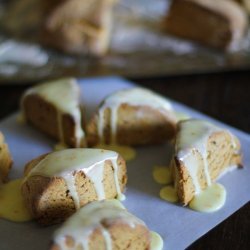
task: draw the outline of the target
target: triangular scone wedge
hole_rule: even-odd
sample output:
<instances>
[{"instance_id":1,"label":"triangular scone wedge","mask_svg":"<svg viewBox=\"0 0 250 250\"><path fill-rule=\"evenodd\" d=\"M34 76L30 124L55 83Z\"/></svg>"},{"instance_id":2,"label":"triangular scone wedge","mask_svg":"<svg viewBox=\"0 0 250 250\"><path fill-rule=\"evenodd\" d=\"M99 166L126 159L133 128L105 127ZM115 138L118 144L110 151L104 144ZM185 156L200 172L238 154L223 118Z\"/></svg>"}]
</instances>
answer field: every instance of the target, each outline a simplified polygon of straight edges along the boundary
<instances>
[{"instance_id":1,"label":"triangular scone wedge","mask_svg":"<svg viewBox=\"0 0 250 250\"><path fill-rule=\"evenodd\" d=\"M202 44L220 49L234 49L239 47L239 43L243 38L245 36L248 25L248 18L243 8L237 3L231 0L176 0L172 1L166 18L163 24L168 33L185 39L189 39Z\"/></svg>"},{"instance_id":2,"label":"triangular scone wedge","mask_svg":"<svg viewBox=\"0 0 250 250\"><path fill-rule=\"evenodd\" d=\"M177 120L172 108L172 106L168 100L161 96L149 90L142 88L131 88L116 92L107 97L101 104L97 112L87 126L87 134L89 145L95 145L99 143L127 145L141 145L161 143L174 137L175 133Z\"/></svg>"},{"instance_id":3,"label":"triangular scone wedge","mask_svg":"<svg viewBox=\"0 0 250 250\"><path fill-rule=\"evenodd\" d=\"M22 187L22 193L26 204L32 216L41 224L53 224L63 221L81 207L92 201L98 200L119 198L123 197L122 192L124 191L127 180L126 169L126 164L122 157L115 152L106 150L96 149L65 149L67 150L58 151L38 157L27 164L25 170L25 178Z\"/></svg>"},{"instance_id":4,"label":"triangular scone wedge","mask_svg":"<svg viewBox=\"0 0 250 250\"><path fill-rule=\"evenodd\" d=\"M8 174L12 165L12 158L9 151L8 145L5 143L3 134L0 131L0 183L3 182L7 181Z\"/></svg>"},{"instance_id":5,"label":"triangular scone wedge","mask_svg":"<svg viewBox=\"0 0 250 250\"><path fill-rule=\"evenodd\" d=\"M86 141L84 129L83 109L80 104L79 98L80 96L80 89L75 79L71 78L66 78L44 83L33 87L27 90L22 97L21 104L22 113L27 121L45 133L58 140L63 144L65 144L71 147L82 147L86 146Z\"/></svg>"},{"instance_id":6,"label":"triangular scone wedge","mask_svg":"<svg viewBox=\"0 0 250 250\"><path fill-rule=\"evenodd\" d=\"M240 144L238 139L228 131L215 126L212 124L202 120L190 119L179 122L175 145L175 151L172 163L174 183L180 202L186 205L191 201L196 194L198 194L217 179L222 174L232 169L233 166L237 167L241 166Z\"/></svg>"},{"instance_id":7,"label":"triangular scone wedge","mask_svg":"<svg viewBox=\"0 0 250 250\"><path fill-rule=\"evenodd\" d=\"M71 249L87 249L91 250L102 249L134 249L141 250L150 249L150 245L151 237L150 232L144 222L127 211L119 201L115 200L107 200L103 201L95 201L82 208L69 218L55 233L51 250L61 250L70 248Z\"/></svg>"},{"instance_id":8,"label":"triangular scone wedge","mask_svg":"<svg viewBox=\"0 0 250 250\"><path fill-rule=\"evenodd\" d=\"M66 0L64 1L60 1L56 4L52 2L51 8L47 7L47 15L44 22L41 39L47 45L51 46L69 53L78 54L90 54L99 56L105 54L108 49L113 19L113 7L117 0Z\"/></svg>"}]
</instances>

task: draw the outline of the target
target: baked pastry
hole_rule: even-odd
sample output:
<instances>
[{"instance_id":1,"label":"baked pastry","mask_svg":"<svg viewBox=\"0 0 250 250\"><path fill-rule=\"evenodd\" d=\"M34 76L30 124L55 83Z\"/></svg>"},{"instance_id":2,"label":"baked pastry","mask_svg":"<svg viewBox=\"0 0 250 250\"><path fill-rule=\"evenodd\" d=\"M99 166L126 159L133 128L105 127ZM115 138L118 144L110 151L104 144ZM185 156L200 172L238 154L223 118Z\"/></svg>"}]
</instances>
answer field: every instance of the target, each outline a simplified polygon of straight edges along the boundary
<instances>
[{"instance_id":1,"label":"baked pastry","mask_svg":"<svg viewBox=\"0 0 250 250\"><path fill-rule=\"evenodd\" d=\"M175 145L175 151L172 164L174 183L180 202L186 205L190 202L195 195L199 194L201 190L203 190L219 177L219 176L233 165L241 166L240 144L237 138L228 131L217 127L212 124L202 120L192 119L179 122L177 135Z\"/></svg>"},{"instance_id":2,"label":"baked pastry","mask_svg":"<svg viewBox=\"0 0 250 250\"><path fill-rule=\"evenodd\" d=\"M78 249L100 250L111 249L117 250L134 249L141 250L150 249L150 232L145 223L130 213L123 207L121 203L115 200L107 200L105 201L94 201L82 208L68 219L55 233L51 250Z\"/></svg>"},{"instance_id":3,"label":"baked pastry","mask_svg":"<svg viewBox=\"0 0 250 250\"><path fill-rule=\"evenodd\" d=\"M34 218L41 224L53 224L64 220L81 207L92 201L96 200L111 199L116 198L121 199L127 181L125 160L115 152L98 149L65 149L67 150L58 151L45 155L43 155L33 160L26 165L25 172L26 176L22 186L22 191L27 207Z\"/></svg>"},{"instance_id":4,"label":"baked pastry","mask_svg":"<svg viewBox=\"0 0 250 250\"><path fill-rule=\"evenodd\" d=\"M170 102L166 99L146 89L137 87L119 91L112 94L105 99L101 104L97 112L88 124L87 127L87 131L88 143L91 145L95 145L99 143L110 144L133 145L139 145L159 143L165 142L165 141L174 137L177 121Z\"/></svg>"},{"instance_id":5,"label":"baked pastry","mask_svg":"<svg viewBox=\"0 0 250 250\"><path fill-rule=\"evenodd\" d=\"M87 0L83 1L79 0L67 0L63 1L58 1L52 4L50 3L51 7L45 18L41 40L46 44L69 53L78 54L84 54L101 55L105 54L108 48L109 44L112 22L112 10L116 0Z\"/></svg>"},{"instance_id":6,"label":"baked pastry","mask_svg":"<svg viewBox=\"0 0 250 250\"><path fill-rule=\"evenodd\" d=\"M11 167L12 163L12 159L9 151L8 146L4 141L4 137L2 133L0 131L0 183L3 182L7 181L7 177Z\"/></svg>"},{"instance_id":7,"label":"baked pastry","mask_svg":"<svg viewBox=\"0 0 250 250\"><path fill-rule=\"evenodd\" d=\"M164 26L167 32L176 36L192 40L200 43L206 45L221 49L230 49L235 47L244 35L248 24L247 16L245 12L238 3L231 0L173 0L168 14L164 22Z\"/></svg>"},{"instance_id":8,"label":"baked pastry","mask_svg":"<svg viewBox=\"0 0 250 250\"><path fill-rule=\"evenodd\" d=\"M79 102L80 90L75 79L71 78L66 78L44 83L28 89L24 94L21 101L22 112L26 120L37 128L54 138L58 139L61 143L66 144L72 147L83 147L86 145L85 134L83 128L83 110Z\"/></svg>"},{"instance_id":9,"label":"baked pastry","mask_svg":"<svg viewBox=\"0 0 250 250\"><path fill-rule=\"evenodd\" d=\"M234 0L237 2L242 5L245 10L246 10L249 15L250 11L250 0Z\"/></svg>"}]
</instances>

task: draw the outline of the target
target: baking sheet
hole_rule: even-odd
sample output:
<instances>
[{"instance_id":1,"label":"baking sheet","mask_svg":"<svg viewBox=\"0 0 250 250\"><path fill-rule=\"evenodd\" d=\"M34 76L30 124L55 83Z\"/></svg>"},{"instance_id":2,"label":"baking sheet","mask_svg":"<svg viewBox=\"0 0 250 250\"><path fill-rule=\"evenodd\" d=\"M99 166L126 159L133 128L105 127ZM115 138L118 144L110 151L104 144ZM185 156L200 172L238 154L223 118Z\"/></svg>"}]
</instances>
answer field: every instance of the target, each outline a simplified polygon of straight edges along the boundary
<instances>
[{"instance_id":1,"label":"baking sheet","mask_svg":"<svg viewBox=\"0 0 250 250\"><path fill-rule=\"evenodd\" d=\"M156 231L163 237L165 246L164 249L172 249L174 250L183 249L214 227L250 200L250 173L249 169L250 161L249 151L250 143L250 135L233 128L214 120L183 105L172 101L175 111L184 112L194 117L206 119L232 131L241 141L244 158L243 164L245 168L241 170L236 170L224 176L220 181L225 187L228 193L225 206L220 211L213 213L200 213L181 206L164 201L159 198L159 192L161 185L155 183L152 177L152 169L154 165L167 164L170 158L170 148L167 144L165 145L141 147L137 148L137 155L136 159L128 163L128 184L126 194L127 199L124 203L128 210L135 214L146 222L150 229ZM16 122L18 114L14 114L0 122L0 130L4 133L14 159L14 165L10 176L13 178L20 177L23 171L23 167L27 161L44 153L51 151L55 142L40 132L27 125L21 125ZM34 222L22 223L14 223L0 219L0 246L1 250L17 249L22 250L42 250L47 249L53 232L58 226L46 227L41 227ZM102 78L86 78L79 81L82 92L82 101L85 105L89 115L93 113L99 103L105 96L114 91L119 89L131 87L131 83L121 78L113 77L106 77Z\"/></svg>"},{"instance_id":2,"label":"baking sheet","mask_svg":"<svg viewBox=\"0 0 250 250\"><path fill-rule=\"evenodd\" d=\"M41 10L42 0L2 0L0 3L0 84L37 82L43 79L51 78L55 78L59 76L70 76L85 77L89 75L95 76L100 75L120 75L130 77L141 77L175 75L249 69L250 67L250 31L248 30L246 37L234 51L226 53L203 47L187 41L172 37L163 32L161 24L162 18L166 13L169 5L169 0L120 0L115 8L114 15L114 24L109 53L102 58L92 58L84 56L79 57L67 55L53 50L47 49L39 45L38 41ZM24 3L28 3L26 8L22 7Z\"/></svg>"}]
</instances>

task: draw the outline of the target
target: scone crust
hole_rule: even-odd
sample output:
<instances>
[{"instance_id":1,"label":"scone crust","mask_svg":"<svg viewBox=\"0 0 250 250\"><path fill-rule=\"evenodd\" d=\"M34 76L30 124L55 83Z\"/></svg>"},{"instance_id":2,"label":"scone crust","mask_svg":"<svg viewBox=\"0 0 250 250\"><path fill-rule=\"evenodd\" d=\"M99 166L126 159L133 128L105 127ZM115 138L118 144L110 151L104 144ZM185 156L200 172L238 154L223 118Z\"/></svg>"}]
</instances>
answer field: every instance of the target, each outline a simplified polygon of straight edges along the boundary
<instances>
[{"instance_id":1,"label":"scone crust","mask_svg":"<svg viewBox=\"0 0 250 250\"><path fill-rule=\"evenodd\" d=\"M8 179L8 174L11 168L12 164L12 159L8 146L4 141L4 137L2 133L0 131L0 183L2 182L6 182Z\"/></svg>"},{"instance_id":2,"label":"scone crust","mask_svg":"<svg viewBox=\"0 0 250 250\"><path fill-rule=\"evenodd\" d=\"M144 250L150 250L150 242L151 238L150 233L146 226L138 224L133 228L118 218L111 223L105 220L102 221L102 225L110 234L112 241L112 249L117 250L125 250L129 249ZM91 234L89 237L89 250L106 250L106 245L105 240L102 233L101 228L97 227ZM72 237L68 236L69 237L65 237L65 244L69 247L75 246L75 242ZM50 250L63 250L57 244L53 243ZM72 248L75 249L77 248Z\"/></svg>"},{"instance_id":3,"label":"scone crust","mask_svg":"<svg viewBox=\"0 0 250 250\"><path fill-rule=\"evenodd\" d=\"M58 111L54 105L48 102L41 97L37 93L33 93L24 96L21 103L22 109L26 120L31 124L43 132L47 134L53 138L60 140L59 130L58 125ZM76 122L73 117L69 114L65 113L66 114L62 114L62 124L63 136L66 144L72 147L77 147L77 139L75 133ZM81 111L81 116L82 118L81 125L84 129L84 122L83 118L84 116L83 112L83 108L79 106L79 108ZM86 140L84 137L80 143L80 147L86 147Z\"/></svg>"},{"instance_id":4,"label":"scone crust","mask_svg":"<svg viewBox=\"0 0 250 250\"><path fill-rule=\"evenodd\" d=\"M47 225L59 223L67 218L75 212L75 207L74 202L68 190L65 180L60 177L53 177L51 178L43 176L37 176L35 175L28 178L22 185L22 193L27 207L32 215L40 224ZM97 200L97 195L93 184L89 178L81 171L71 173L75 176L76 189L79 196L80 204L81 207L90 202ZM104 174L103 179L105 195L105 199L114 199L117 195L114 177L114 169L110 160L106 160L104 167ZM121 191L123 192L127 181L126 164L124 159L119 155L117 163L118 163L118 179ZM30 170L43 159L47 155L43 155L33 160L26 165L25 170L26 176Z\"/></svg>"},{"instance_id":5,"label":"scone crust","mask_svg":"<svg viewBox=\"0 0 250 250\"><path fill-rule=\"evenodd\" d=\"M226 131L221 131L212 133L210 136L207 143L208 155L207 159L209 168L209 173L212 181L215 181L222 172L228 167L233 165L237 165L238 167L242 167L241 163L242 157L240 153L240 144L237 138L230 134ZM193 198L195 194L195 190L193 182L191 177L186 167L181 159L176 155L173 162L175 186L180 201L183 205L187 205ZM208 185L205 178L205 174L203 170L203 161L201 156L199 152L194 149L192 153L194 154L199 164L199 169L198 178L201 189L205 189ZM232 148L231 141L232 139L236 145L236 148Z\"/></svg>"},{"instance_id":6,"label":"scone crust","mask_svg":"<svg viewBox=\"0 0 250 250\"><path fill-rule=\"evenodd\" d=\"M164 115L161 111L159 111L147 106L132 106L125 103L120 105L118 109L117 124L116 143L123 145L137 145L156 144L163 143L170 139L174 137L176 129L176 119L171 111L164 111ZM97 127L99 116L97 113L91 120L87 125L87 139L90 146L93 146L101 142L98 134ZM111 143L110 113L110 109L106 108L104 111L104 143L109 144Z\"/></svg>"}]
</instances>

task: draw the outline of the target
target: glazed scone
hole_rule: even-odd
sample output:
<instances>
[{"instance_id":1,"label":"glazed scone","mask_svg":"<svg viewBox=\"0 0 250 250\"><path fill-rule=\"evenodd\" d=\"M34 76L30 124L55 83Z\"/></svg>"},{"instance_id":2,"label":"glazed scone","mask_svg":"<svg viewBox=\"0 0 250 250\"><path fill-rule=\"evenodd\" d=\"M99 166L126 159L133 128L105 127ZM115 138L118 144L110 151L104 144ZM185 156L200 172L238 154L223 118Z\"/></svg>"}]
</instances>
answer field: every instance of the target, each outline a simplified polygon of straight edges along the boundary
<instances>
[{"instance_id":1,"label":"glazed scone","mask_svg":"<svg viewBox=\"0 0 250 250\"><path fill-rule=\"evenodd\" d=\"M10 170L12 163L12 158L9 151L8 147L9 146L5 143L3 134L2 134L0 130L0 183L3 182L7 181L8 174Z\"/></svg>"},{"instance_id":2,"label":"glazed scone","mask_svg":"<svg viewBox=\"0 0 250 250\"><path fill-rule=\"evenodd\" d=\"M77 249L102 250L108 249L119 250L133 249L140 250L150 250L150 232L144 222L133 215L126 210L119 201L113 200L107 200L105 201L96 201L89 204L82 208L68 219L56 232L54 235L53 243L51 250Z\"/></svg>"},{"instance_id":3,"label":"glazed scone","mask_svg":"<svg viewBox=\"0 0 250 250\"><path fill-rule=\"evenodd\" d=\"M109 45L112 23L112 17L113 7L116 0L87 0L83 1L79 0L66 0L51 4L51 9L47 12L47 16L45 17L43 30L41 38L44 44L51 46L69 53L78 54L90 54L99 56L105 54Z\"/></svg>"},{"instance_id":4,"label":"glazed scone","mask_svg":"<svg viewBox=\"0 0 250 250\"><path fill-rule=\"evenodd\" d=\"M25 92L22 98L21 103L22 114L26 120L40 130L58 140L61 144L66 144L71 147L82 147L86 146L86 142L85 133L83 127L83 109L80 104L79 100L80 94L80 89L75 79L71 78L66 78L44 83L33 87L32 87Z\"/></svg>"},{"instance_id":5,"label":"glazed scone","mask_svg":"<svg viewBox=\"0 0 250 250\"><path fill-rule=\"evenodd\" d=\"M246 14L239 4L231 0L173 0L168 14L164 22L164 26L167 32L176 36L192 40L202 44L221 49L230 49L235 48L243 37L245 33L248 23L247 15Z\"/></svg>"},{"instance_id":6,"label":"glazed scone","mask_svg":"<svg viewBox=\"0 0 250 250\"><path fill-rule=\"evenodd\" d=\"M100 105L98 110L87 126L87 133L88 143L92 146L100 143L109 144L132 145L141 145L162 143L169 139L174 138L177 120L174 113L170 102L166 99L149 90L142 88L131 88L116 92L107 97Z\"/></svg>"},{"instance_id":7,"label":"glazed scone","mask_svg":"<svg viewBox=\"0 0 250 250\"><path fill-rule=\"evenodd\" d=\"M240 144L237 138L228 131L215 126L212 124L202 120L191 119L179 122L177 135L175 145L175 151L172 163L174 183L177 193L180 202L186 205L199 193L214 182L220 175L230 169L233 165L237 166L241 166Z\"/></svg>"},{"instance_id":8,"label":"glazed scone","mask_svg":"<svg viewBox=\"0 0 250 250\"><path fill-rule=\"evenodd\" d=\"M115 198L122 199L124 190L127 180L125 160L115 152L98 149L65 149L67 150L58 151L38 157L27 164L25 170L25 178L22 187L22 191L27 207L34 218L41 224L53 224L64 220L81 207L94 200L113 199Z\"/></svg>"}]
</instances>

